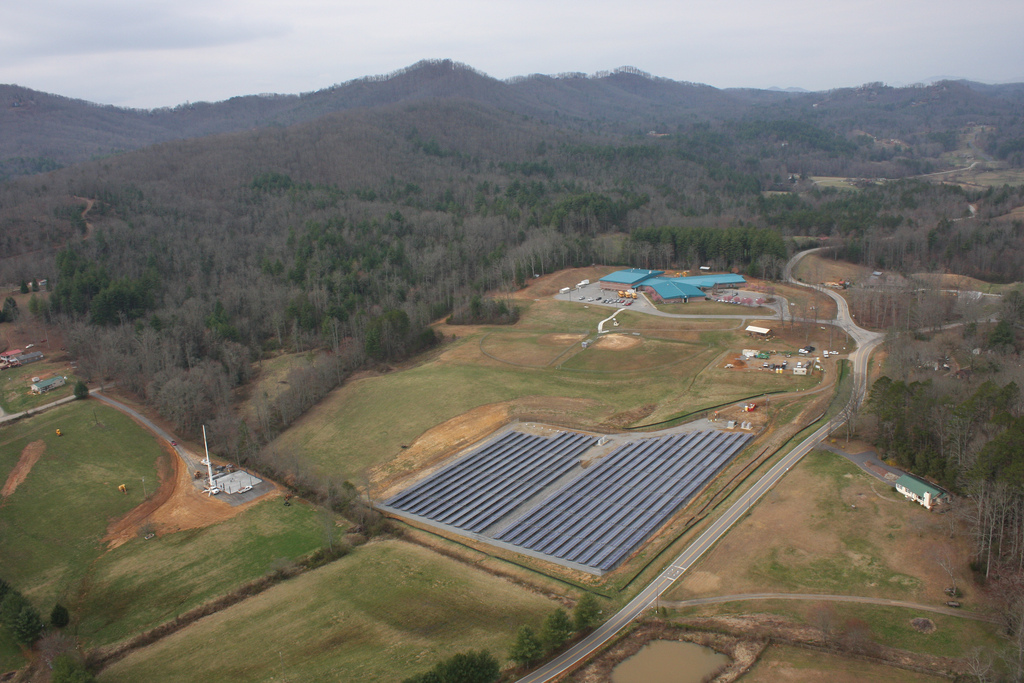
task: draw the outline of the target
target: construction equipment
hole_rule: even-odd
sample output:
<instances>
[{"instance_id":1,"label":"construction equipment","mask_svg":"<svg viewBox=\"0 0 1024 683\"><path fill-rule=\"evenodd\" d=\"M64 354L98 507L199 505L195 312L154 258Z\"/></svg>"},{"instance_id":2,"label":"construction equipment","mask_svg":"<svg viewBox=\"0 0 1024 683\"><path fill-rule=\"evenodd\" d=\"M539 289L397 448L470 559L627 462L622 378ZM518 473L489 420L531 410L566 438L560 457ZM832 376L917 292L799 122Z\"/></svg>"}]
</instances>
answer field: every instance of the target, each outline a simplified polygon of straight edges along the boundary
<instances>
[{"instance_id":1,"label":"construction equipment","mask_svg":"<svg viewBox=\"0 0 1024 683\"><path fill-rule=\"evenodd\" d=\"M125 484L122 484L118 486L118 490L124 494L127 495L127 488Z\"/></svg>"},{"instance_id":2,"label":"construction equipment","mask_svg":"<svg viewBox=\"0 0 1024 683\"><path fill-rule=\"evenodd\" d=\"M56 436L61 437L62 435L62 433L60 429L59 428L55 430Z\"/></svg>"}]
</instances>

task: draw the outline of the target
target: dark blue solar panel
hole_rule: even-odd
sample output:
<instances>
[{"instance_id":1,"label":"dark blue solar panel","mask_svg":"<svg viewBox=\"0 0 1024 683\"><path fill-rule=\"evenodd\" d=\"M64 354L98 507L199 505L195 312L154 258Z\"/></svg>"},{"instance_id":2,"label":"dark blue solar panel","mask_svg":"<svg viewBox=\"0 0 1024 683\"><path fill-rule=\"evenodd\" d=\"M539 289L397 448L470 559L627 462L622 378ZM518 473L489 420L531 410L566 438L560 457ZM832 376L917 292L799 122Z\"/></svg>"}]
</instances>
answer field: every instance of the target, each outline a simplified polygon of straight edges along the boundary
<instances>
[{"instance_id":1,"label":"dark blue solar panel","mask_svg":"<svg viewBox=\"0 0 1024 683\"><path fill-rule=\"evenodd\" d=\"M577 463L580 455L594 443L595 439L586 435L568 432L551 438L511 431L485 444L463 458L387 501L386 506L473 532L480 532L507 515L520 505L573 468Z\"/></svg>"},{"instance_id":2,"label":"dark blue solar panel","mask_svg":"<svg viewBox=\"0 0 1024 683\"><path fill-rule=\"evenodd\" d=\"M637 441L621 446L549 498L496 538L544 554L604 570L614 567L704 486L749 439L748 435L705 431Z\"/></svg>"}]
</instances>

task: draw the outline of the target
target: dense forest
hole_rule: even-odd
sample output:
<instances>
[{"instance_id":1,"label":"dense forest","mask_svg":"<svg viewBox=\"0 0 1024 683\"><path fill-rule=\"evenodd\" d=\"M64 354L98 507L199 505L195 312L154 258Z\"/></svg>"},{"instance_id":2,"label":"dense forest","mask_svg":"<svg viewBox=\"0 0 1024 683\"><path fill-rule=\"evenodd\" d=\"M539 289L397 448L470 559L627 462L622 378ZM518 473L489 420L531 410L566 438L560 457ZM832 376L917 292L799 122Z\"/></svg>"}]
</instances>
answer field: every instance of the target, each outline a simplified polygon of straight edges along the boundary
<instances>
[{"instance_id":1,"label":"dense forest","mask_svg":"<svg viewBox=\"0 0 1024 683\"><path fill-rule=\"evenodd\" d=\"M515 321L515 309L492 293L512 291L534 275L594 263L664 268L705 266L779 278L792 235L830 238L847 260L899 270L950 270L998 281L1020 279L1022 223L1003 218L1024 201L1021 187L971 191L912 178L948 163L939 157L957 145L964 126L983 126L986 146L1010 145L1023 106L1015 89L983 92L964 83L895 90L881 85L805 95L723 90L657 79L629 68L589 78L578 74L497 81L452 62L430 62L384 77L362 80L299 96L260 98L146 113L92 108L83 126L117 114L126 147L170 141L58 169L26 140L18 169L36 173L0 185L0 282L47 280L50 297L36 302L34 312L61 326L83 371L94 380L110 378L149 401L185 432L212 416L215 447L245 460L357 367L400 359L437 343L430 322ZM232 416L232 392L250 379L254 362L281 349L322 352L302 386L261 407L253 425ZM14 116L31 129L32 105L70 113L76 105L18 91ZM872 178L855 192L816 187L812 174ZM140 115L151 136L136 131Z\"/></svg>"}]
</instances>

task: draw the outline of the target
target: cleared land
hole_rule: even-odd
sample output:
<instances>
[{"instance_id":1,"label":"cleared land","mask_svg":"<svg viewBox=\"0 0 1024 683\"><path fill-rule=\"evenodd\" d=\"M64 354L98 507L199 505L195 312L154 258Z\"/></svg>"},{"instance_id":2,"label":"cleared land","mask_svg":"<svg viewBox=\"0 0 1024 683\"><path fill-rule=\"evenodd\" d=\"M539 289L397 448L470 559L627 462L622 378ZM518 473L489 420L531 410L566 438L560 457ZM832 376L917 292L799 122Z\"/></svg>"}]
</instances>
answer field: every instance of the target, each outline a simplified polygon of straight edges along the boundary
<instances>
[{"instance_id":1,"label":"cleared land","mask_svg":"<svg viewBox=\"0 0 1024 683\"><path fill-rule=\"evenodd\" d=\"M727 348L742 347L749 339L729 321L716 321L712 331L704 321L672 320L634 313L620 313L618 335L638 333L643 342L629 349L608 348L615 342L605 342L584 351L578 344L559 358L559 365L524 367L500 359L506 335L517 359L532 335L537 340L592 333L608 312L550 299L525 304L521 321L515 326L487 328L446 328L459 336L420 365L398 372L355 380L335 391L288 430L273 444L277 451L323 473L361 483L367 475L374 485L390 482L410 460L402 447L422 453L416 442L421 437L443 442L434 428L482 406L501 406L490 413L503 419L533 420L597 431L624 427L641 420L645 423L767 391L805 389L815 385L818 379L764 374L753 382L713 366L716 357Z\"/></svg>"},{"instance_id":2,"label":"cleared land","mask_svg":"<svg viewBox=\"0 0 1024 683\"><path fill-rule=\"evenodd\" d=\"M836 683L860 683L864 681L888 681L894 683L920 683L944 681L949 679L825 653L790 646L770 645L761 656L756 664L741 680L745 683L815 683L826 680Z\"/></svg>"},{"instance_id":3,"label":"cleared land","mask_svg":"<svg viewBox=\"0 0 1024 683\"><path fill-rule=\"evenodd\" d=\"M948 599L943 592L951 581L938 562L944 554L961 555L968 550L948 540L948 520L896 495L890 487L864 473L841 457L824 451L813 451L740 523L664 597L668 600L758 592L828 593L899 599L940 606ZM969 576L957 575L957 584L964 593L963 608L983 612L987 604Z\"/></svg>"},{"instance_id":4,"label":"cleared land","mask_svg":"<svg viewBox=\"0 0 1024 683\"><path fill-rule=\"evenodd\" d=\"M274 563L308 553L324 544L324 529L318 513L305 506L284 507L273 501L242 511L203 496L201 503L231 509L231 521L185 532L160 535L146 541L138 531L161 530L158 516L143 516L116 549L108 551L110 531L142 510L152 510L169 478L171 457L154 437L123 414L93 401L79 401L3 428L0 432L0 476L7 480L21 462L24 479L4 501L0 517L0 574L26 595L46 615L56 600L70 608L73 623L87 646L108 643L153 626L267 572ZM0 670L22 664L18 650L6 651L0 638ZM23 456L29 445L42 453L27 472ZM116 490L122 483L127 485L127 495Z\"/></svg>"},{"instance_id":5,"label":"cleared land","mask_svg":"<svg viewBox=\"0 0 1024 683\"><path fill-rule=\"evenodd\" d=\"M482 572L467 571L463 565L419 547L386 540L365 545L343 559L278 586L125 658L100 674L100 681L191 680L197 670L213 668L219 681L341 680L362 681L395 681L431 667L438 660L462 650L485 649L503 657L521 624L536 627L559 604Z\"/></svg>"}]
</instances>

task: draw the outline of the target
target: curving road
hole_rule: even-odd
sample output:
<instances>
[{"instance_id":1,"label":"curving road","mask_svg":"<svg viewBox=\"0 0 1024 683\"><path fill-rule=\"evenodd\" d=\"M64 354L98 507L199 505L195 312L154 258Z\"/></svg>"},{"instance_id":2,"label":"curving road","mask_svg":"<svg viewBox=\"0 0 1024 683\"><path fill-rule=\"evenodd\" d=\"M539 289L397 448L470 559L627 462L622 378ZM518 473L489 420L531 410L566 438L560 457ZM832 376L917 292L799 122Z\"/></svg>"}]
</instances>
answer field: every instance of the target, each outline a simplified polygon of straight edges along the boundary
<instances>
[{"instance_id":1,"label":"curving road","mask_svg":"<svg viewBox=\"0 0 1024 683\"><path fill-rule=\"evenodd\" d=\"M814 432L786 455L749 489L645 588L614 616L566 652L530 674L520 679L520 683L540 683L556 679L584 661L653 603L742 517L807 453L843 422L842 413ZM814 287L834 299L838 308L837 324L857 341L857 349L848 356L853 366L854 386L850 401L851 405L859 404L866 388L870 354L884 338L882 334L862 329L854 323L844 297L826 288ZM819 250L813 249L796 254L786 265L785 274L787 280L797 285L811 287L792 278L792 268L807 254Z\"/></svg>"}]
</instances>

